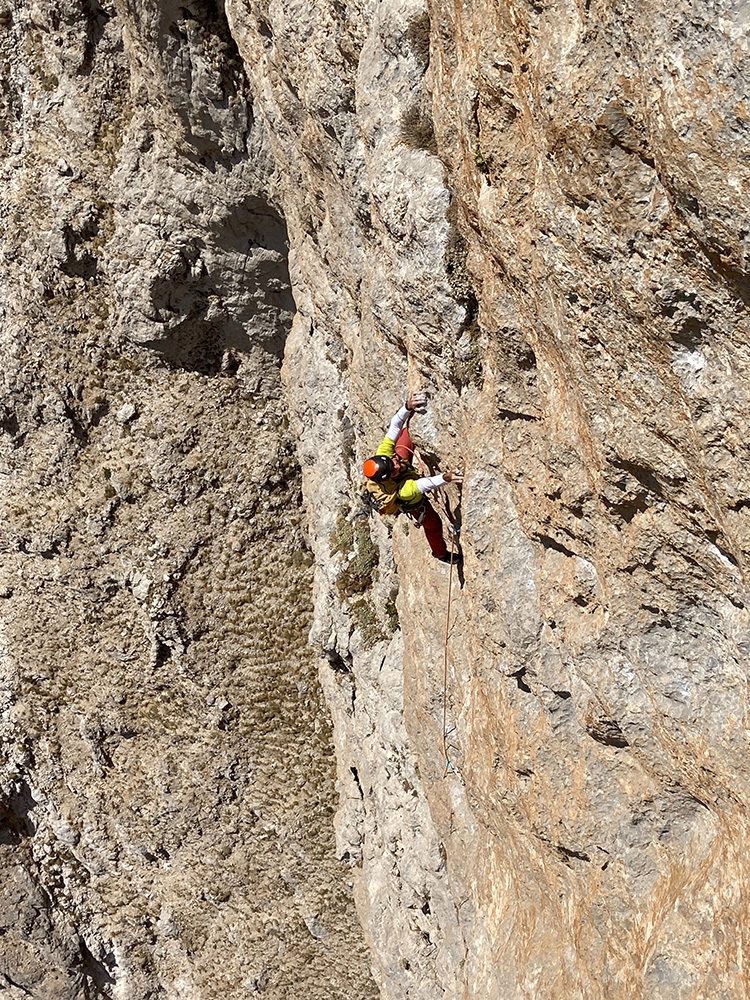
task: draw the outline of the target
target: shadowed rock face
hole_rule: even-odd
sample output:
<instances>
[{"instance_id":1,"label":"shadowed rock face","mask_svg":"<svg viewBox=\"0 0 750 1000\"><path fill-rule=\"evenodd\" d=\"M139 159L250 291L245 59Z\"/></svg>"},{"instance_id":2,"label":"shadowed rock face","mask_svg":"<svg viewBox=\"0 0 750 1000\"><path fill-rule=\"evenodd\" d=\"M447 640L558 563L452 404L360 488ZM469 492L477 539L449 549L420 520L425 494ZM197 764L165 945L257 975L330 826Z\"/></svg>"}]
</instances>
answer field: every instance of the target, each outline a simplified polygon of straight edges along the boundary
<instances>
[{"instance_id":1,"label":"shadowed rock face","mask_svg":"<svg viewBox=\"0 0 750 1000\"><path fill-rule=\"evenodd\" d=\"M2 200L4 277L1 287L3 524L0 798L0 987L4 995L55 1000L289 996L290 985L309 997L372 997L376 993L354 910L349 869L335 857L332 817L335 801L331 731L307 638L312 610L312 558L302 522L299 470L280 393L279 366L292 315L285 223L269 187L273 170L262 126L256 125L245 72L220 8L42 3L0 11L3 22Z\"/></svg>"},{"instance_id":2,"label":"shadowed rock face","mask_svg":"<svg viewBox=\"0 0 750 1000\"><path fill-rule=\"evenodd\" d=\"M37 6L4 13L4 299L6 473L14 490L6 519L3 813L5 885L2 974L34 996L84 996L90 982L111 996L289 995L372 996L346 896L348 870L332 859L325 839L333 795L326 724L303 638L311 625L336 748L338 854L348 865L377 983L383 998L733 998L744 995L747 628L748 214L747 3L449 4L402 0L373 4L229 2L225 12L212 5ZM446 491L466 557L461 572L434 563L414 526L369 517L358 502L359 470L407 388L430 390L430 408L411 426L427 466L465 468L464 489ZM308 523L303 536L297 493L299 470ZM305 536L316 557L313 587Z\"/></svg>"}]
</instances>

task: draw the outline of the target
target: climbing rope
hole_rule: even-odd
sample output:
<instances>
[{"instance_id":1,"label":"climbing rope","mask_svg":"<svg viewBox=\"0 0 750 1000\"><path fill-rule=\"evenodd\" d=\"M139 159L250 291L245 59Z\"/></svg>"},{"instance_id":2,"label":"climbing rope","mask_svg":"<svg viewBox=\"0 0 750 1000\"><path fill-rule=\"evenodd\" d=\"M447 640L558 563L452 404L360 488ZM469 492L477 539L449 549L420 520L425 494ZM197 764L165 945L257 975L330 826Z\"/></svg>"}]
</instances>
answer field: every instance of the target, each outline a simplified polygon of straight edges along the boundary
<instances>
[{"instance_id":1,"label":"climbing rope","mask_svg":"<svg viewBox=\"0 0 750 1000\"><path fill-rule=\"evenodd\" d=\"M446 497L441 497L440 502L451 529L450 538L450 555L448 597L444 641L444 661L442 703L443 704L442 737L445 766L443 778L450 774L456 774L463 784L463 779L457 767L451 759L449 750L447 728L448 671L449 661L449 648L450 620L452 597L452 585L454 566L453 557L456 550L455 545L456 538L460 531L460 517L457 510L454 516ZM415 447L413 456L424 475L429 472L417 449Z\"/></svg>"},{"instance_id":2,"label":"climbing rope","mask_svg":"<svg viewBox=\"0 0 750 1000\"><path fill-rule=\"evenodd\" d=\"M451 759L449 750L447 728L448 671L449 659L449 648L450 620L452 596L452 583L454 566L453 557L455 549L454 545L456 537L460 531L458 524L451 519L449 523L451 527L451 536L448 595L444 643L443 694L442 692L443 708L442 734L444 759L445 763L444 778L450 774L456 774L463 784L463 780L458 769Z\"/></svg>"},{"instance_id":3,"label":"climbing rope","mask_svg":"<svg viewBox=\"0 0 750 1000\"><path fill-rule=\"evenodd\" d=\"M448 679L448 668L449 658L448 649L452 592L453 561L455 530L451 530L451 537L448 597L444 644L444 659L443 692L442 696L443 704L442 732L445 767L444 778L452 769L447 741L447 701Z\"/></svg>"}]
</instances>

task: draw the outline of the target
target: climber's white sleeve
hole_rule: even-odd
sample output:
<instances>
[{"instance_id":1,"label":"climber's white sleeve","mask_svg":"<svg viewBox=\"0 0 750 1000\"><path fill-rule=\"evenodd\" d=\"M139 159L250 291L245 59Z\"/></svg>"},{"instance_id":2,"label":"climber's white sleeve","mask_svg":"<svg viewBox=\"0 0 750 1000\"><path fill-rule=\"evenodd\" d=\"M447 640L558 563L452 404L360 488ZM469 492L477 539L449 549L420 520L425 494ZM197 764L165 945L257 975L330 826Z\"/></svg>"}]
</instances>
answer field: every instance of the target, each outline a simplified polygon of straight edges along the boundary
<instances>
[{"instance_id":1,"label":"climber's white sleeve","mask_svg":"<svg viewBox=\"0 0 750 1000\"><path fill-rule=\"evenodd\" d=\"M411 411L404 405L392 419L386 435L391 441L396 442L401 431Z\"/></svg>"},{"instance_id":2,"label":"climber's white sleeve","mask_svg":"<svg viewBox=\"0 0 750 1000\"><path fill-rule=\"evenodd\" d=\"M435 476L417 479L415 483L416 488L422 493L424 493L438 488L446 484L446 482L442 474L439 474Z\"/></svg>"}]
</instances>

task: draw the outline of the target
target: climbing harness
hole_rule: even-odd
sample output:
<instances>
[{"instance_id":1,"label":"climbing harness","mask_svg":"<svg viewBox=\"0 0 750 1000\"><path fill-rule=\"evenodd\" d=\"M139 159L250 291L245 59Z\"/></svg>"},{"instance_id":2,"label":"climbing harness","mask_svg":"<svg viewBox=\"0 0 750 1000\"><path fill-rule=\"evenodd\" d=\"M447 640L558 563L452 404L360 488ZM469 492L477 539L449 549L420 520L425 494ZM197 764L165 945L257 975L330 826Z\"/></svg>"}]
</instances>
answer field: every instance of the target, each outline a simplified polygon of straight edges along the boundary
<instances>
[{"instance_id":1,"label":"climbing harness","mask_svg":"<svg viewBox=\"0 0 750 1000\"><path fill-rule=\"evenodd\" d=\"M427 509L425 504L423 502L420 507L414 510L403 509L403 512L414 522L417 527L421 527L425 517Z\"/></svg>"}]
</instances>

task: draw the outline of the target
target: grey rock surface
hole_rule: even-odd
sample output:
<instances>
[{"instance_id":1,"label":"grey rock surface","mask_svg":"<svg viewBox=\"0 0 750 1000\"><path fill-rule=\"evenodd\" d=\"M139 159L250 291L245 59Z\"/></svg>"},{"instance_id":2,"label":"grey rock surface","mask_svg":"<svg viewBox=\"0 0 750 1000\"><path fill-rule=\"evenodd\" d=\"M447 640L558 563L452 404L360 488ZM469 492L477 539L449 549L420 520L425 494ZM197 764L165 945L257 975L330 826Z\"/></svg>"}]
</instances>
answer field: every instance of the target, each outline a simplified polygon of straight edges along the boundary
<instances>
[{"instance_id":1,"label":"grey rock surface","mask_svg":"<svg viewBox=\"0 0 750 1000\"><path fill-rule=\"evenodd\" d=\"M747 338L747 52L743 5L531 6L513 2L494 6L390 3L348 11L346 21L320 5L302 19L293 4L229 4L230 23L254 78L277 162L292 183L280 188L292 246L296 314L284 368L317 556L316 638L332 668L322 670L338 738L341 849L363 861L358 900L383 995L490 997L728 997L747 994L736 929L744 924L742 840L747 767L743 677L747 666L744 502ZM420 533L365 520L357 500L360 461L372 451L407 388L431 390L431 410L418 424L418 444L428 464L467 469L463 492L449 496L462 521L465 573L452 583L453 617L447 624L448 573L430 561ZM399 630L389 642L396 578ZM403 674L386 672L402 654Z\"/></svg>"},{"instance_id":2,"label":"grey rock surface","mask_svg":"<svg viewBox=\"0 0 750 1000\"><path fill-rule=\"evenodd\" d=\"M370 998L376 993L355 914L349 868L335 857L333 741L308 637L312 607L312 558L302 520L299 471L280 394L279 367L292 315L285 223L271 194L273 167L263 126L256 124L245 72L219 7L26 3L3 12L2 219L3 280L0 289L2 356L2 613L0 801L0 988L10 996L79 1000L92 996L198 998L238 996Z\"/></svg>"}]
</instances>

